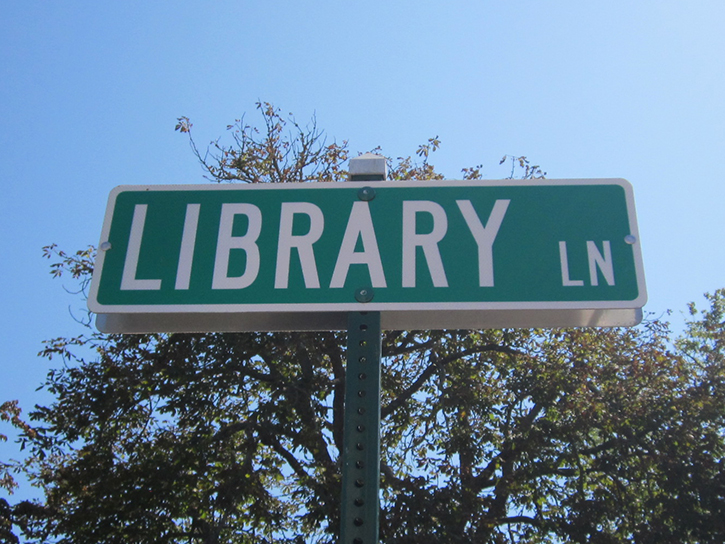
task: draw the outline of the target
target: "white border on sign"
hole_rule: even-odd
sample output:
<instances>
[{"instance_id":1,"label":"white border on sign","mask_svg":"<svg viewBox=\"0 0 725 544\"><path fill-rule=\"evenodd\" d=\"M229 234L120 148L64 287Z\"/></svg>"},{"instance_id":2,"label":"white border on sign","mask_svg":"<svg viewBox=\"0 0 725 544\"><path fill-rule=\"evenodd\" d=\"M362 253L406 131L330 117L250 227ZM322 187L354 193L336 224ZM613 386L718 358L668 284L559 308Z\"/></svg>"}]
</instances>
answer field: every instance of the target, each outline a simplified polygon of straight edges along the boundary
<instances>
[{"instance_id":1,"label":"white border on sign","mask_svg":"<svg viewBox=\"0 0 725 544\"><path fill-rule=\"evenodd\" d=\"M89 311L98 314L193 314L290 313L369 311L391 312L444 311L558 310L593 310L642 308L647 299L639 233L636 217L632 185L626 179L611 179L483 180L336 182L318 182L211 185L123 185L115 187L110 193L103 224L99 246L109 238L115 203L119 194L130 191L215 191L316 189L325 190L360 188L370 186L377 188L477 186L490 187L613 185L620 186L624 190L631 235L636 238L632 246L634 256L638 296L635 300L613 301L462 302L414 303L346 303L242 304L157 305L105 305L98 303L97 296L103 268L105 252L98 250L88 300Z\"/></svg>"}]
</instances>

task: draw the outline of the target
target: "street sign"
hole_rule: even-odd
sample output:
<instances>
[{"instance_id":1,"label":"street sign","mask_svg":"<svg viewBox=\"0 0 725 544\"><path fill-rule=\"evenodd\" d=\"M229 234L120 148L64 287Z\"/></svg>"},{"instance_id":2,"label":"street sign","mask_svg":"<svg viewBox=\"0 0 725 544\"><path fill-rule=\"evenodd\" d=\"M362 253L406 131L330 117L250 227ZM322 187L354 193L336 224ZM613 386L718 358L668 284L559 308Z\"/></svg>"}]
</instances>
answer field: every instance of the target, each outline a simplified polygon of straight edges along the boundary
<instances>
[{"instance_id":1,"label":"street sign","mask_svg":"<svg viewBox=\"0 0 725 544\"><path fill-rule=\"evenodd\" d=\"M631 186L626 180L589 180L426 181L207 185L120 186L110 196L90 291L89 308L98 315L98 329L110 332L283 330L344 330L349 311L380 311L383 329L422 329L550 326L631 325L638 323L647 297Z\"/></svg>"}]
</instances>

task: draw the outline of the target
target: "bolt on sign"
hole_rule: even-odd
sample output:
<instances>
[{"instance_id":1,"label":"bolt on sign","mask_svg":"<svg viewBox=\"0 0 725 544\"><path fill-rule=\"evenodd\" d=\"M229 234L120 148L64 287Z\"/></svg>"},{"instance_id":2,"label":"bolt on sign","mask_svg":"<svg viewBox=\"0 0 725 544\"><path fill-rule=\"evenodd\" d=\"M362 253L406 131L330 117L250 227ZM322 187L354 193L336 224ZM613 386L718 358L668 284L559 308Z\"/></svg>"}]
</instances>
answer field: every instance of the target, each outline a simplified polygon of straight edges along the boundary
<instances>
[{"instance_id":1,"label":"bolt on sign","mask_svg":"<svg viewBox=\"0 0 725 544\"><path fill-rule=\"evenodd\" d=\"M632 189L627 181L619 179L586 180L431 181L200 185L119 186L110 195L91 286L89 309L97 314L99 329L109 332L289 330L345 330L349 311L380 311L383 329L416 329L634 325L640 321L646 294Z\"/></svg>"}]
</instances>

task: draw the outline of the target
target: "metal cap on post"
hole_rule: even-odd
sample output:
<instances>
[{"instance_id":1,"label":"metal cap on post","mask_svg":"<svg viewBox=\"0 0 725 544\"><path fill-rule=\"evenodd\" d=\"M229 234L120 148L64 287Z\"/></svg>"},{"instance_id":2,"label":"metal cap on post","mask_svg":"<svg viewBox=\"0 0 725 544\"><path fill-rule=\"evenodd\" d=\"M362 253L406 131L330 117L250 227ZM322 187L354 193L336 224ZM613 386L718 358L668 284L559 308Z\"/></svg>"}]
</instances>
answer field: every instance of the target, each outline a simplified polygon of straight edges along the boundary
<instances>
[{"instance_id":1,"label":"metal cap on post","mask_svg":"<svg viewBox=\"0 0 725 544\"><path fill-rule=\"evenodd\" d=\"M385 157L371 153L366 153L360 156L350 159L349 164L349 181L382 181L387 180L387 162Z\"/></svg>"},{"instance_id":2,"label":"metal cap on post","mask_svg":"<svg viewBox=\"0 0 725 544\"><path fill-rule=\"evenodd\" d=\"M348 317L348 338L345 392L343 447L342 458L342 491L340 544L377 544L379 540L380 438L380 377L381 339L380 312L349 312ZM383 181L387 179L387 162L384 156L369 153L349 160L349 181ZM375 189L366 185L358 190L358 199L367 203L375 199ZM365 303L372 300L372 288L362 285L357 291L355 297L358 302Z\"/></svg>"}]
</instances>

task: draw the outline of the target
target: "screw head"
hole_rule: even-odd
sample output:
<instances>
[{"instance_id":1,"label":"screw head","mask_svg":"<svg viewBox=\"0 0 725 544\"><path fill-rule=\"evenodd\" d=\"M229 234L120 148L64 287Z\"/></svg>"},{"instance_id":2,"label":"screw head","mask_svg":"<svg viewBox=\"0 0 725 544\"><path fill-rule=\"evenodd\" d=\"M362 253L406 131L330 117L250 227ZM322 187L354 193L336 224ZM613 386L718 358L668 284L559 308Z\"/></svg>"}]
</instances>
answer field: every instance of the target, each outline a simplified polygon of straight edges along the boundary
<instances>
[{"instance_id":1,"label":"screw head","mask_svg":"<svg viewBox=\"0 0 725 544\"><path fill-rule=\"evenodd\" d=\"M107 241L101 243L99 247L100 250L105 252L106 251L110 250L112 247L111 243Z\"/></svg>"},{"instance_id":2,"label":"screw head","mask_svg":"<svg viewBox=\"0 0 725 544\"><path fill-rule=\"evenodd\" d=\"M364 201L369 201L373 200L376 196L375 191L372 187L367 186L362 188L358 190L358 196L359 200Z\"/></svg>"},{"instance_id":3,"label":"screw head","mask_svg":"<svg viewBox=\"0 0 725 544\"><path fill-rule=\"evenodd\" d=\"M625 239L624 239L626 243L631 245L636 243L637 240L635 236L630 234L630 235L625 236Z\"/></svg>"},{"instance_id":4,"label":"screw head","mask_svg":"<svg viewBox=\"0 0 725 544\"><path fill-rule=\"evenodd\" d=\"M373 289L368 287L358 289L355 293L355 298L358 302L365 303L370 302L373 298L374 294Z\"/></svg>"}]
</instances>

